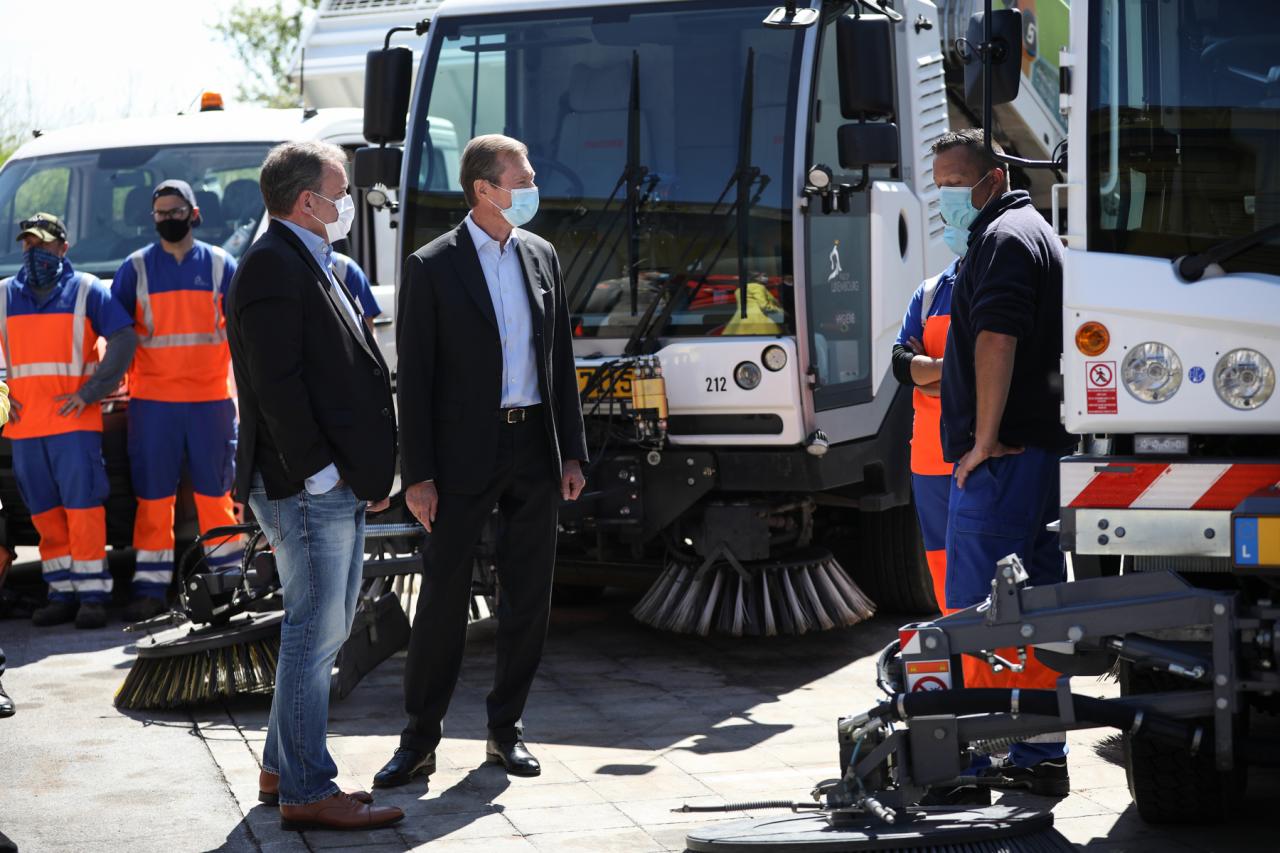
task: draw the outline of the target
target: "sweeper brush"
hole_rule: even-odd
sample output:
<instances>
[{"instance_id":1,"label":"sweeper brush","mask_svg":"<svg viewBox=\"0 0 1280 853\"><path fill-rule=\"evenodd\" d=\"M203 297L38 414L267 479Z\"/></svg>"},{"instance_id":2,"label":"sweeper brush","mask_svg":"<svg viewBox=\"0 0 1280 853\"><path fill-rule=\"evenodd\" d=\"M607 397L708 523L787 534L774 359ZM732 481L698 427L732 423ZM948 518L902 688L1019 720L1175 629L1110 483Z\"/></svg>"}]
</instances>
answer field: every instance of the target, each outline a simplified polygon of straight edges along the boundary
<instances>
[{"instance_id":1,"label":"sweeper brush","mask_svg":"<svg viewBox=\"0 0 1280 853\"><path fill-rule=\"evenodd\" d=\"M707 635L714 632L736 636L796 635L857 624L874 615L874 604L866 597L826 548L806 547L774 560L739 562L727 548L721 547L699 563L674 555L651 588L631 612L642 623L671 632Z\"/></svg>"},{"instance_id":2,"label":"sweeper brush","mask_svg":"<svg viewBox=\"0 0 1280 853\"><path fill-rule=\"evenodd\" d=\"M127 710L168 709L255 694L270 694L274 689L276 665L280 644L280 624L284 613L246 614L224 624L196 629L184 626L157 634L138 644L137 657L115 699L116 707Z\"/></svg>"}]
</instances>

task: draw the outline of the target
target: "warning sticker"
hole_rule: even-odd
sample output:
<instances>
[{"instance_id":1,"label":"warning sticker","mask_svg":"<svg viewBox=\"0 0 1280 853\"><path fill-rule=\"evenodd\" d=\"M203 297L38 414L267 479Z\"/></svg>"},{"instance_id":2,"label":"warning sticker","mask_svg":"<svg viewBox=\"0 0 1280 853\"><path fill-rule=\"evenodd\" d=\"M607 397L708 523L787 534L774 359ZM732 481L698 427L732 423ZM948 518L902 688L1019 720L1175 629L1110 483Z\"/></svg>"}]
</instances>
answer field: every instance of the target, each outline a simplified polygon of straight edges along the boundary
<instances>
[{"instance_id":1,"label":"warning sticker","mask_svg":"<svg viewBox=\"0 0 1280 853\"><path fill-rule=\"evenodd\" d=\"M950 662L946 660L939 661L908 661L905 666L907 687L908 692L950 689L952 685Z\"/></svg>"},{"instance_id":2,"label":"warning sticker","mask_svg":"<svg viewBox=\"0 0 1280 853\"><path fill-rule=\"evenodd\" d=\"M1088 414L1118 414L1118 407L1115 362L1090 361L1085 363L1086 373L1086 406Z\"/></svg>"}]
</instances>

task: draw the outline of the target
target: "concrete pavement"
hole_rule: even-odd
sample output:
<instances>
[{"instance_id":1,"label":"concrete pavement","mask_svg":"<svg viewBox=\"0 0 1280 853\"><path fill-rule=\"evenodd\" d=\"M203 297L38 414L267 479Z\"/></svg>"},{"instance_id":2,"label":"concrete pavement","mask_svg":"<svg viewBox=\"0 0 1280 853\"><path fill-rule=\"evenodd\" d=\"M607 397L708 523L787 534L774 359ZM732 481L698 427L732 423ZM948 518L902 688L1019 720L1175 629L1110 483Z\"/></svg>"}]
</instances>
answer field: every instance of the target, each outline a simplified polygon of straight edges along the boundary
<instances>
[{"instance_id":1,"label":"concrete pavement","mask_svg":"<svg viewBox=\"0 0 1280 853\"><path fill-rule=\"evenodd\" d=\"M814 782L836 775L835 719L880 700L873 682L874 655L893 635L897 622L886 618L842 632L766 640L695 639L662 634L636 624L626 614L630 600L619 596L589 607L557 608L546 656L525 720L529 743L545 767L539 779L509 779L496 767L483 765L484 699L492 675L493 625L473 625L464 670L428 792L422 783L378 795L378 801L403 806L409 817L396 829L365 833L286 833L279 829L277 812L256 804L256 784L266 719L266 702L254 700L172 714L120 714L110 703L132 657L117 623L104 632L33 628L25 622L0 622L0 641L11 659L5 684L19 705L18 716L0 722L0 828L24 851L282 851L357 849L375 851L679 851L689 827L738 816L672 814L678 804L806 797ZM1213 829L1160 829L1141 824L1128 797L1118 743L1103 733L1071 734L1072 796L1035 805L1053 808L1058 830L1090 851L1276 850L1275 830L1263 824L1278 789L1274 777L1256 773L1246 820ZM403 655L395 657L369 676L347 700L332 706L330 745L347 788L365 787L398 742ZM1075 690L1099 696L1115 692L1113 683L1078 678Z\"/></svg>"}]
</instances>

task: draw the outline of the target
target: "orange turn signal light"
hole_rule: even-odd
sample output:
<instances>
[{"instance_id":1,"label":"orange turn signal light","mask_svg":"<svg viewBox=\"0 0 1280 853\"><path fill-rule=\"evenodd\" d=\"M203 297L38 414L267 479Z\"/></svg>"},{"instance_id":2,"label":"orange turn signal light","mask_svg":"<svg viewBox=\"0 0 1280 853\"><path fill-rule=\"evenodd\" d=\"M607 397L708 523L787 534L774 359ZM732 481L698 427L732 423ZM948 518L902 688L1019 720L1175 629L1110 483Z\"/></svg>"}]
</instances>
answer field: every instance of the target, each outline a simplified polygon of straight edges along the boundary
<instances>
[{"instance_id":1,"label":"orange turn signal light","mask_svg":"<svg viewBox=\"0 0 1280 853\"><path fill-rule=\"evenodd\" d=\"M1080 325L1075 334L1075 341L1078 351L1087 356L1099 356L1108 349L1110 342L1109 330L1101 323L1094 321L1090 321Z\"/></svg>"},{"instance_id":2,"label":"orange turn signal light","mask_svg":"<svg viewBox=\"0 0 1280 853\"><path fill-rule=\"evenodd\" d=\"M219 111L224 109L224 103L221 95L216 92L207 91L201 94L200 111Z\"/></svg>"}]
</instances>

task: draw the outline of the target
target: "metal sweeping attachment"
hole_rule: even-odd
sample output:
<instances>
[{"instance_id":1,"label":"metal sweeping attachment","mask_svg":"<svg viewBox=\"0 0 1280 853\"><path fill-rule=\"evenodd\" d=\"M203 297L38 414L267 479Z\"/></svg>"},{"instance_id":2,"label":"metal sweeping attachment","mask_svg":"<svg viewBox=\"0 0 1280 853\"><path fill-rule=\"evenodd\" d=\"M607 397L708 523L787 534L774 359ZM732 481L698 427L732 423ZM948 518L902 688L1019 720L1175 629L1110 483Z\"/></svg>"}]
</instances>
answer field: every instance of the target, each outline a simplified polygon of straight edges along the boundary
<instances>
[{"instance_id":1,"label":"metal sweeping attachment","mask_svg":"<svg viewBox=\"0 0 1280 853\"><path fill-rule=\"evenodd\" d=\"M874 615L874 604L855 584L828 549L810 546L770 560L741 562L723 544L699 564L676 555L631 613L638 621L663 630L708 635L713 631L736 636L794 635L856 624Z\"/></svg>"},{"instance_id":2,"label":"metal sweeping attachment","mask_svg":"<svg viewBox=\"0 0 1280 853\"><path fill-rule=\"evenodd\" d=\"M139 643L136 659L115 699L116 707L128 710L168 709L253 694L270 694L274 687L276 666L280 643L280 624L284 614L240 615L225 624L195 629L184 627L153 636L150 643Z\"/></svg>"}]
</instances>

